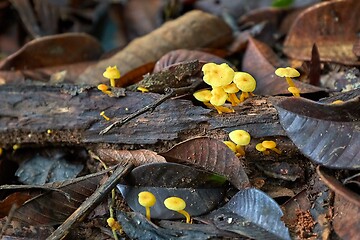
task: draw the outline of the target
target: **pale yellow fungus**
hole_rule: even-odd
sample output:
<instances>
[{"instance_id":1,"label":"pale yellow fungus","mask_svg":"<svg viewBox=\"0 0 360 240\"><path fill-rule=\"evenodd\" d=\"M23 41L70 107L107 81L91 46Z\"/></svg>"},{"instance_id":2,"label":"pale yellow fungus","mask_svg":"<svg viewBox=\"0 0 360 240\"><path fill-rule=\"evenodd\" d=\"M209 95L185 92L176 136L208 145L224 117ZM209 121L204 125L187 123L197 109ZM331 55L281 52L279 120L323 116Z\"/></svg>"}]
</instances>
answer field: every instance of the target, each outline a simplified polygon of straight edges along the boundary
<instances>
[{"instance_id":1,"label":"pale yellow fungus","mask_svg":"<svg viewBox=\"0 0 360 240\"><path fill-rule=\"evenodd\" d=\"M111 87L115 87L116 85L115 79L121 78L120 77L120 73L116 66L111 67L110 65L109 67L107 67L105 72L103 74L104 77L110 80L110 85Z\"/></svg>"},{"instance_id":2,"label":"pale yellow fungus","mask_svg":"<svg viewBox=\"0 0 360 240\"><path fill-rule=\"evenodd\" d=\"M110 119L110 118L106 116L104 111L103 110L100 114L100 116L102 116L105 120L109 121Z\"/></svg>"},{"instance_id":3,"label":"pale yellow fungus","mask_svg":"<svg viewBox=\"0 0 360 240\"><path fill-rule=\"evenodd\" d=\"M234 75L234 71L228 64L224 63L219 65L214 63L207 63L203 65L202 70L204 75L203 78L204 82L205 82L213 87L219 87L228 85L232 82Z\"/></svg>"},{"instance_id":4,"label":"pale yellow fungus","mask_svg":"<svg viewBox=\"0 0 360 240\"><path fill-rule=\"evenodd\" d=\"M149 90L147 88L139 86L138 88L137 86L137 90L142 92L143 93L149 92Z\"/></svg>"},{"instance_id":5,"label":"pale yellow fungus","mask_svg":"<svg viewBox=\"0 0 360 240\"><path fill-rule=\"evenodd\" d=\"M278 149L277 150L276 145L277 147L276 142L272 141L263 141L262 144L263 147L267 149L269 149L279 154L283 153Z\"/></svg>"},{"instance_id":6,"label":"pale yellow fungus","mask_svg":"<svg viewBox=\"0 0 360 240\"><path fill-rule=\"evenodd\" d=\"M278 68L275 72L276 75L280 77L285 77L287 82L290 87L296 87L294 83L291 78L298 77L300 76L300 74L296 69L289 67L285 67L287 68Z\"/></svg>"},{"instance_id":7,"label":"pale yellow fungus","mask_svg":"<svg viewBox=\"0 0 360 240\"><path fill-rule=\"evenodd\" d=\"M236 72L234 76L234 80L233 80L239 90L243 91L242 92L240 96L240 102L242 102L252 94L256 87L256 80L249 74L245 72Z\"/></svg>"},{"instance_id":8,"label":"pale yellow fungus","mask_svg":"<svg viewBox=\"0 0 360 240\"><path fill-rule=\"evenodd\" d=\"M236 145L236 151L237 155L245 156L245 151L243 147L244 146L248 145L250 142L251 138L249 133L243 130L235 130L229 133L230 140L231 139Z\"/></svg>"},{"instance_id":9,"label":"pale yellow fungus","mask_svg":"<svg viewBox=\"0 0 360 240\"><path fill-rule=\"evenodd\" d=\"M169 209L175 211L185 216L186 218L186 223L190 223L191 221L191 220L190 216L188 212L184 210L186 206L186 204L184 200L178 197L170 197L166 199L165 198L164 205Z\"/></svg>"},{"instance_id":10,"label":"pale yellow fungus","mask_svg":"<svg viewBox=\"0 0 360 240\"><path fill-rule=\"evenodd\" d=\"M300 90L296 87L288 87L288 91L292 93L294 95L292 96L299 97L300 97Z\"/></svg>"},{"instance_id":11,"label":"pale yellow fungus","mask_svg":"<svg viewBox=\"0 0 360 240\"><path fill-rule=\"evenodd\" d=\"M145 191L138 193L138 201L141 206L145 207L146 214L145 214L148 220L152 219L151 218L150 212L150 208L155 205L156 201L156 199L154 195L151 192Z\"/></svg>"}]
</instances>

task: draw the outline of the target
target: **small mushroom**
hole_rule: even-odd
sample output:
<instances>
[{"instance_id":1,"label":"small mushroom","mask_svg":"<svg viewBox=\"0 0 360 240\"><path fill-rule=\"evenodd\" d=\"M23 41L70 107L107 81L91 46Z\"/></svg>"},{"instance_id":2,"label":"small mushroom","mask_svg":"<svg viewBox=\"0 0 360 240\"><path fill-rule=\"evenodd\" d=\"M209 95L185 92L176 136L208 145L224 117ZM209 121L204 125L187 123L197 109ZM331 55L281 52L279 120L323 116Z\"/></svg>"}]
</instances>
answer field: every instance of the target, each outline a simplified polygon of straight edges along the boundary
<instances>
[{"instance_id":1,"label":"small mushroom","mask_svg":"<svg viewBox=\"0 0 360 240\"><path fill-rule=\"evenodd\" d=\"M341 100L336 100L331 103L333 105L342 104L345 102Z\"/></svg>"},{"instance_id":2,"label":"small mushroom","mask_svg":"<svg viewBox=\"0 0 360 240\"><path fill-rule=\"evenodd\" d=\"M103 84L99 84L97 87L99 90L108 95L112 94L111 93L111 92L108 87L107 85Z\"/></svg>"},{"instance_id":3,"label":"small mushroom","mask_svg":"<svg viewBox=\"0 0 360 240\"><path fill-rule=\"evenodd\" d=\"M251 139L250 134L247 132L243 130L235 130L229 133L230 140L231 139L236 145L236 151L237 155L244 156L245 156L245 152L243 146L245 146L249 144Z\"/></svg>"},{"instance_id":4,"label":"small mushroom","mask_svg":"<svg viewBox=\"0 0 360 240\"><path fill-rule=\"evenodd\" d=\"M150 220L151 216L150 215L150 208L155 205L156 201L156 199L154 195L151 192L145 191L138 193L138 201L141 206L145 207L146 213L146 215L145 213L147 219Z\"/></svg>"},{"instance_id":5,"label":"small mushroom","mask_svg":"<svg viewBox=\"0 0 360 240\"><path fill-rule=\"evenodd\" d=\"M203 65L202 70L204 75L203 78L204 82L213 87L219 87L229 85L233 80L234 75L234 71L228 64L224 63L220 64L220 65L213 63L207 63Z\"/></svg>"},{"instance_id":6,"label":"small mushroom","mask_svg":"<svg viewBox=\"0 0 360 240\"><path fill-rule=\"evenodd\" d=\"M106 116L104 111L103 110L100 114L100 116L101 116L107 121L111 120L110 119L110 118Z\"/></svg>"},{"instance_id":7,"label":"small mushroom","mask_svg":"<svg viewBox=\"0 0 360 240\"><path fill-rule=\"evenodd\" d=\"M295 97L300 97L300 90L296 87L288 87L288 91L292 93Z\"/></svg>"},{"instance_id":8,"label":"small mushroom","mask_svg":"<svg viewBox=\"0 0 360 240\"><path fill-rule=\"evenodd\" d=\"M202 102L208 107L217 109L218 113L220 114L224 112L228 113L230 112L234 112L234 110L226 107L221 106L217 106L210 103L211 99L215 102L213 103L218 103L219 99L215 96L213 96L212 91L211 91L207 89L201 89L203 90L199 90L192 95L197 99L197 100ZM221 89L220 91L220 97L217 97L220 98L221 96ZM216 90L215 89L214 93L217 94Z\"/></svg>"},{"instance_id":9,"label":"small mushroom","mask_svg":"<svg viewBox=\"0 0 360 240\"><path fill-rule=\"evenodd\" d=\"M186 218L186 223L190 223L191 219L189 213L183 209L187 208L186 207L186 204L184 200L178 197L170 197L164 200L164 206L170 210L175 211L185 216Z\"/></svg>"},{"instance_id":10,"label":"small mushroom","mask_svg":"<svg viewBox=\"0 0 360 240\"><path fill-rule=\"evenodd\" d=\"M285 67L287 68L278 68L275 72L276 75L280 77L285 77L287 82L290 87L296 87L294 83L291 78L295 77L299 77L300 75L300 74L296 69L289 67Z\"/></svg>"},{"instance_id":11,"label":"small mushroom","mask_svg":"<svg viewBox=\"0 0 360 240\"><path fill-rule=\"evenodd\" d=\"M278 148L277 150L276 145L277 147L276 142L272 141L264 141L261 143L264 148L269 149L277 153L277 154L281 154L282 153Z\"/></svg>"},{"instance_id":12,"label":"small mushroom","mask_svg":"<svg viewBox=\"0 0 360 240\"><path fill-rule=\"evenodd\" d=\"M116 86L115 79L121 78L120 77L120 73L116 66L111 67L110 65L109 67L107 67L105 72L103 74L104 77L110 80L110 85L111 87L115 87Z\"/></svg>"},{"instance_id":13,"label":"small mushroom","mask_svg":"<svg viewBox=\"0 0 360 240\"><path fill-rule=\"evenodd\" d=\"M228 146L226 147L229 147L235 154L236 152L236 144L231 141L223 141L224 144Z\"/></svg>"},{"instance_id":14,"label":"small mushroom","mask_svg":"<svg viewBox=\"0 0 360 240\"><path fill-rule=\"evenodd\" d=\"M237 87L235 83L232 83L228 85L223 87L224 90L227 94L228 92L228 101L231 102L232 106L237 106L240 102L240 101L237 96L236 93L239 92L239 88Z\"/></svg>"},{"instance_id":15,"label":"small mushroom","mask_svg":"<svg viewBox=\"0 0 360 240\"><path fill-rule=\"evenodd\" d=\"M107 219L108 226L114 231L118 231L121 232L122 230L120 224L113 218L111 217Z\"/></svg>"},{"instance_id":16,"label":"small mushroom","mask_svg":"<svg viewBox=\"0 0 360 240\"><path fill-rule=\"evenodd\" d=\"M255 148L257 148L255 149L261 152L265 155L269 155L271 153L266 149L268 148L266 148L261 144L263 143L258 143Z\"/></svg>"},{"instance_id":17,"label":"small mushroom","mask_svg":"<svg viewBox=\"0 0 360 240\"><path fill-rule=\"evenodd\" d=\"M255 90L256 86L256 80L249 74L245 72L236 72L233 80L237 87L237 88L241 90L242 92L240 96L240 102L242 102L247 98L249 98L249 95L254 95L251 93Z\"/></svg>"},{"instance_id":18,"label":"small mushroom","mask_svg":"<svg viewBox=\"0 0 360 240\"><path fill-rule=\"evenodd\" d=\"M140 86L136 88L138 89L137 90L142 92L143 93L149 92L149 90L147 88Z\"/></svg>"}]
</instances>

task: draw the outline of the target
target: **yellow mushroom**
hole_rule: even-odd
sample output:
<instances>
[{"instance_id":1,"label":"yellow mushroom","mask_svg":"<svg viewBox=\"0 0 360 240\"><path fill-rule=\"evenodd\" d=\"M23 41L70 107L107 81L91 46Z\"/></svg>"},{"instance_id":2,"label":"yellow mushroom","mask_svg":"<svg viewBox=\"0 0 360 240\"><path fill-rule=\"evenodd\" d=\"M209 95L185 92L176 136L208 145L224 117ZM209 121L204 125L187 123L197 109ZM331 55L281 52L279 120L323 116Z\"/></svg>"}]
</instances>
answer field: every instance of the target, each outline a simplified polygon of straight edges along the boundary
<instances>
[{"instance_id":1,"label":"yellow mushroom","mask_svg":"<svg viewBox=\"0 0 360 240\"><path fill-rule=\"evenodd\" d=\"M186 204L184 200L178 197L170 197L166 199L165 199L164 203L165 207L169 209L170 210L175 211L185 216L186 218L186 223L190 223L191 219L189 213L183 209L187 208L186 207Z\"/></svg>"},{"instance_id":2,"label":"yellow mushroom","mask_svg":"<svg viewBox=\"0 0 360 240\"><path fill-rule=\"evenodd\" d=\"M336 100L331 103L331 104L335 105L338 104L342 104L345 102L341 100Z\"/></svg>"},{"instance_id":3,"label":"yellow mushroom","mask_svg":"<svg viewBox=\"0 0 360 240\"><path fill-rule=\"evenodd\" d=\"M264 148L269 149L279 154L281 154L281 151L275 147L277 146L276 143L277 142L272 141L264 141L261 143Z\"/></svg>"},{"instance_id":4,"label":"yellow mushroom","mask_svg":"<svg viewBox=\"0 0 360 240\"><path fill-rule=\"evenodd\" d=\"M192 95L199 101L203 102L207 107L211 108L215 108L218 112L220 114L224 112L227 113L234 112L234 110L226 107L220 106L216 106L211 104L210 101L212 99L213 95L212 96L212 91L205 89L201 89L203 90L199 90ZM216 97L214 97L213 100L215 102L220 99L216 99ZM214 92L216 93L216 89Z\"/></svg>"},{"instance_id":5,"label":"yellow mushroom","mask_svg":"<svg viewBox=\"0 0 360 240\"><path fill-rule=\"evenodd\" d=\"M255 90L256 86L256 80L249 74L245 72L236 72L233 80L237 87L237 88L241 90L242 92L240 96L240 102L242 102L247 98L249 98L249 95L254 95L251 93Z\"/></svg>"},{"instance_id":6,"label":"yellow mushroom","mask_svg":"<svg viewBox=\"0 0 360 240\"><path fill-rule=\"evenodd\" d=\"M100 116L101 116L107 121L111 120L110 119L110 118L106 116L104 111L103 110L100 114Z\"/></svg>"},{"instance_id":7,"label":"yellow mushroom","mask_svg":"<svg viewBox=\"0 0 360 240\"><path fill-rule=\"evenodd\" d=\"M224 144L228 146L226 147L229 147L235 154L236 152L236 144L231 141L223 141Z\"/></svg>"},{"instance_id":8,"label":"yellow mushroom","mask_svg":"<svg viewBox=\"0 0 360 240\"><path fill-rule=\"evenodd\" d=\"M299 77L300 75L300 74L296 69L289 67L285 67L287 68L278 68L275 72L276 75L280 77L285 77L287 82L290 87L296 87L294 83L291 78L295 77Z\"/></svg>"},{"instance_id":9,"label":"yellow mushroom","mask_svg":"<svg viewBox=\"0 0 360 240\"><path fill-rule=\"evenodd\" d=\"M111 92L108 87L107 85L103 84L99 84L97 87L98 89L104 93L109 95L110 93L111 95Z\"/></svg>"},{"instance_id":10,"label":"yellow mushroom","mask_svg":"<svg viewBox=\"0 0 360 240\"><path fill-rule=\"evenodd\" d=\"M271 153L266 149L268 148L266 148L261 144L263 143L258 143L255 148L257 148L255 149L261 152L265 155L269 155Z\"/></svg>"},{"instance_id":11,"label":"yellow mushroom","mask_svg":"<svg viewBox=\"0 0 360 240\"><path fill-rule=\"evenodd\" d=\"M300 90L296 87L288 87L288 91L292 93L295 97L300 97Z\"/></svg>"},{"instance_id":12,"label":"yellow mushroom","mask_svg":"<svg viewBox=\"0 0 360 240\"><path fill-rule=\"evenodd\" d=\"M137 86L137 90L142 92L143 93L149 92L149 90L147 88L139 86L138 88Z\"/></svg>"},{"instance_id":13,"label":"yellow mushroom","mask_svg":"<svg viewBox=\"0 0 360 240\"><path fill-rule=\"evenodd\" d=\"M213 87L219 87L229 85L233 80L234 75L234 71L228 64L224 63L219 65L214 63L207 63L203 65L202 70L204 75L203 78L204 82L205 82Z\"/></svg>"},{"instance_id":14,"label":"yellow mushroom","mask_svg":"<svg viewBox=\"0 0 360 240\"><path fill-rule=\"evenodd\" d=\"M155 205L156 201L156 199L154 195L151 192L145 191L138 193L138 201L141 206L145 207L146 214L145 214L147 219L150 220L151 216L150 215L150 208Z\"/></svg>"},{"instance_id":15,"label":"yellow mushroom","mask_svg":"<svg viewBox=\"0 0 360 240\"><path fill-rule=\"evenodd\" d=\"M108 226L114 231L116 231L116 230L120 232L122 231L120 224L113 218L111 217L107 219Z\"/></svg>"},{"instance_id":16,"label":"yellow mushroom","mask_svg":"<svg viewBox=\"0 0 360 240\"><path fill-rule=\"evenodd\" d=\"M110 85L111 87L115 87L116 86L115 79L121 78L120 77L120 73L116 66L111 67L110 65L109 67L107 67L105 72L103 74L104 77L110 80Z\"/></svg>"},{"instance_id":17,"label":"yellow mushroom","mask_svg":"<svg viewBox=\"0 0 360 240\"><path fill-rule=\"evenodd\" d=\"M227 94L228 92L228 101L231 102L232 106L237 106L240 102L240 101L237 96L236 93L239 92L239 88L237 87L235 83L232 83L228 85L223 87L224 90Z\"/></svg>"},{"instance_id":18,"label":"yellow mushroom","mask_svg":"<svg viewBox=\"0 0 360 240\"><path fill-rule=\"evenodd\" d=\"M250 134L247 132L243 130L235 130L229 133L230 140L231 139L236 145L236 151L237 155L245 156L245 152L243 146L245 146L249 144L251 139Z\"/></svg>"}]
</instances>

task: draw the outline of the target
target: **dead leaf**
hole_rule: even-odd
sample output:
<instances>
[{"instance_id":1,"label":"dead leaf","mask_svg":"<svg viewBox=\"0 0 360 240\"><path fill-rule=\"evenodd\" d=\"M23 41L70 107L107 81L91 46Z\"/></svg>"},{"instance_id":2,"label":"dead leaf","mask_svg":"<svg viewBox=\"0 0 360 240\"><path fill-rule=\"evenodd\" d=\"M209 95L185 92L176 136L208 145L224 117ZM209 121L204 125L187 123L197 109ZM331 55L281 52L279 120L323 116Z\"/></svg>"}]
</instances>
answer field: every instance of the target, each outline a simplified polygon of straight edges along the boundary
<instances>
[{"instance_id":1,"label":"dead leaf","mask_svg":"<svg viewBox=\"0 0 360 240\"><path fill-rule=\"evenodd\" d=\"M55 187L62 191L49 191L35 197L27 201L15 211L13 217L14 219L32 226L46 225L50 226L51 225L61 224L65 220L95 191L104 177L107 177L107 173L110 169L96 173L62 182L58 182L45 185L51 187Z\"/></svg>"},{"instance_id":2,"label":"dead leaf","mask_svg":"<svg viewBox=\"0 0 360 240\"><path fill-rule=\"evenodd\" d=\"M78 83L84 83L97 85L105 80L101 77L106 67L116 65L123 75L136 68L145 64L156 61L169 51L182 48L191 49L203 47L219 47L231 41L231 29L227 26L225 22L214 16L200 11L192 11L175 20L167 22L159 28L148 34L131 42L122 50L110 58L99 62L96 66L87 69L80 77Z\"/></svg>"},{"instance_id":3,"label":"dead leaf","mask_svg":"<svg viewBox=\"0 0 360 240\"><path fill-rule=\"evenodd\" d=\"M212 54L205 52L194 50L180 49L178 50L170 51L158 60L155 65L153 72L155 73L163 70L169 68L169 67L182 62L188 62L196 60L203 64L208 62L212 62L217 64L226 63L230 65L233 65L224 59Z\"/></svg>"},{"instance_id":4,"label":"dead leaf","mask_svg":"<svg viewBox=\"0 0 360 240\"><path fill-rule=\"evenodd\" d=\"M339 181L325 172L323 168L317 166L317 172L321 178L321 179L331 190L335 192L334 209L333 225L334 229L339 236L343 239L355 239L359 236L360 230L360 222L359 218L360 210L360 195L346 187Z\"/></svg>"},{"instance_id":5,"label":"dead leaf","mask_svg":"<svg viewBox=\"0 0 360 240\"><path fill-rule=\"evenodd\" d=\"M227 177L232 184L239 189L242 189L250 186L249 181L241 162L229 148L225 144L218 140L206 137L201 137L188 140L178 144L165 153L160 154L165 157L167 161L182 163L186 163L200 167L208 171L211 171Z\"/></svg>"},{"instance_id":6,"label":"dead leaf","mask_svg":"<svg viewBox=\"0 0 360 240\"><path fill-rule=\"evenodd\" d=\"M109 166L115 165L121 163L127 162L131 162L135 165L133 166L138 166L149 163L153 163L166 162L165 158L152 151L144 149L136 150L120 150L112 149L98 148L94 150L95 154L99 156L102 161L103 161Z\"/></svg>"},{"instance_id":7,"label":"dead leaf","mask_svg":"<svg viewBox=\"0 0 360 240\"><path fill-rule=\"evenodd\" d=\"M360 2L357 0L348 0L346 1L328 1L320 3L308 8L300 14L294 23L289 32L284 43L284 52L291 58L310 61L311 57L311 49L314 43L317 43L321 61L327 61L350 65L359 65L360 62L352 51L354 43L357 41L360 23L360 19L357 14L360 10Z\"/></svg>"},{"instance_id":8,"label":"dead leaf","mask_svg":"<svg viewBox=\"0 0 360 240\"><path fill-rule=\"evenodd\" d=\"M257 80L257 85L254 94L265 95L290 94L287 89L288 85L285 79L279 77L275 75L275 68L287 65L279 61L279 60L275 54L266 44L256 40L252 38L249 38L248 46L244 56L242 67L242 71L248 72ZM307 84L294 80L295 84L301 91L301 93L309 93L313 92L324 91L324 89L320 88Z\"/></svg>"},{"instance_id":9,"label":"dead leaf","mask_svg":"<svg viewBox=\"0 0 360 240\"><path fill-rule=\"evenodd\" d=\"M66 33L63 34L48 36L36 39L24 45L23 47L13 54L4 59L0 64L0 70L18 70L31 69L55 66L87 61L96 60L100 57L102 50L98 41L93 37L84 33Z\"/></svg>"},{"instance_id":10,"label":"dead leaf","mask_svg":"<svg viewBox=\"0 0 360 240\"><path fill-rule=\"evenodd\" d=\"M289 137L303 154L318 164L334 168L357 169L360 167L360 152L358 151L360 142L360 109L359 98L356 98L343 104L322 104L312 101L300 98L288 98L275 105L279 115L280 122Z\"/></svg>"}]
</instances>

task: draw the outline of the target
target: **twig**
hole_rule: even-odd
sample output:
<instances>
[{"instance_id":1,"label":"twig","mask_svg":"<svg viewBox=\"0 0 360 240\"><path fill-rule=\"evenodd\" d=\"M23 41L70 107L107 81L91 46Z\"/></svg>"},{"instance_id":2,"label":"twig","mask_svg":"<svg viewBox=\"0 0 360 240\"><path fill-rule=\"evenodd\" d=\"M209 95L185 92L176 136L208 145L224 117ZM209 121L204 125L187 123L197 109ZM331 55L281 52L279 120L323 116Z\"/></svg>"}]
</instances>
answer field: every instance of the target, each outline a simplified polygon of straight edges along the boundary
<instances>
[{"instance_id":1,"label":"twig","mask_svg":"<svg viewBox=\"0 0 360 240\"><path fill-rule=\"evenodd\" d=\"M56 240L63 239L69 232L72 227L76 224L81 222L87 214L91 212L102 200L116 185L121 178L128 172L132 169L133 165L130 161L123 166L118 166L114 172L105 183L98 188L86 201L84 201L76 211L64 221L64 223L55 230L46 240Z\"/></svg>"},{"instance_id":2,"label":"twig","mask_svg":"<svg viewBox=\"0 0 360 240\"><path fill-rule=\"evenodd\" d=\"M176 95L181 94L185 92L192 93L196 88L196 87L200 85L202 81L195 81L194 83L189 86L180 88L168 88L164 90L166 94L159 99L152 103L133 113L126 117L116 121L98 133L101 135L105 134L113 128L115 127L119 127L138 116L148 111L152 111L158 106L165 101Z\"/></svg>"}]
</instances>

